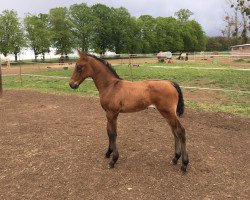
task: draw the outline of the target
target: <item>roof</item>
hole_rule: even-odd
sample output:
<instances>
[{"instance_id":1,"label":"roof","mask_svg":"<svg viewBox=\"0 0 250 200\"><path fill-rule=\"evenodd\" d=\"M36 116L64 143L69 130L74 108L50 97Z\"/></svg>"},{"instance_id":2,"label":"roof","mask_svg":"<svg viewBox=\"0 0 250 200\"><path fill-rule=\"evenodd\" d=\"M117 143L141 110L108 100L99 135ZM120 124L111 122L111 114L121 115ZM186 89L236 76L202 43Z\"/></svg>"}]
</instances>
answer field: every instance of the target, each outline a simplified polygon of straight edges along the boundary
<instances>
[{"instance_id":1,"label":"roof","mask_svg":"<svg viewBox=\"0 0 250 200\"><path fill-rule=\"evenodd\" d=\"M243 44L241 45L230 46L232 47L230 48L235 47L239 47L246 46L250 46L250 44Z\"/></svg>"}]
</instances>

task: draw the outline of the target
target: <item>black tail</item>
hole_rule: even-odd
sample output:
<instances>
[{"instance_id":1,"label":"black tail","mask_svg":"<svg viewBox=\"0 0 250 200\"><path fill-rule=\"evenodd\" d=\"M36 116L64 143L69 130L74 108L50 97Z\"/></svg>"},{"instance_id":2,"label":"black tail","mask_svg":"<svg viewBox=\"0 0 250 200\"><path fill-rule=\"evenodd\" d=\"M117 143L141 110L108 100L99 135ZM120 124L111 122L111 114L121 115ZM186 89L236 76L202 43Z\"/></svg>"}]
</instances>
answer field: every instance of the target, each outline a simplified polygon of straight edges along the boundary
<instances>
[{"instance_id":1,"label":"black tail","mask_svg":"<svg viewBox=\"0 0 250 200\"><path fill-rule=\"evenodd\" d=\"M182 116L184 112L184 106L185 108L184 103L184 101L182 92L180 87L177 83L173 82L172 83L173 85L176 89L177 90L179 99L178 100L177 109L176 111L178 116Z\"/></svg>"}]
</instances>

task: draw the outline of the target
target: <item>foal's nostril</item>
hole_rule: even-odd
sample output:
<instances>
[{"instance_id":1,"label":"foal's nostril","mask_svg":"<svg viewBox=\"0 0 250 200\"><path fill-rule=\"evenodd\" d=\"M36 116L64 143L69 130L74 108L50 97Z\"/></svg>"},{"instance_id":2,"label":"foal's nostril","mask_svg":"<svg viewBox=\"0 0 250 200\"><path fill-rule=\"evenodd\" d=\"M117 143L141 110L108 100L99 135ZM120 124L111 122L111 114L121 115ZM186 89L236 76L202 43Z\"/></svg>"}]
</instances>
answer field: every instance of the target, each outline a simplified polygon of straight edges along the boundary
<instances>
[{"instance_id":1,"label":"foal's nostril","mask_svg":"<svg viewBox=\"0 0 250 200\"><path fill-rule=\"evenodd\" d=\"M69 86L73 89L77 89L78 87L78 85L74 83L69 83Z\"/></svg>"}]
</instances>

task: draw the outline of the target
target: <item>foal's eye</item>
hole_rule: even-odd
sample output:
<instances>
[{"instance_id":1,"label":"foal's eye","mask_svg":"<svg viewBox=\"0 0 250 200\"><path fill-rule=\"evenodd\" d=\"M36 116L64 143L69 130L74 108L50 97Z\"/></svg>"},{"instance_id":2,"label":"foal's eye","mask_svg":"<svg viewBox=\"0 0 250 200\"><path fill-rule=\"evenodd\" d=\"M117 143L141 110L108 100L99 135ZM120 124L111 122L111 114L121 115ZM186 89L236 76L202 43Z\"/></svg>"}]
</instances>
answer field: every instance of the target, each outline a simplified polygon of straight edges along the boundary
<instances>
[{"instance_id":1,"label":"foal's eye","mask_svg":"<svg viewBox=\"0 0 250 200\"><path fill-rule=\"evenodd\" d=\"M76 71L78 72L76 73L81 73L82 71L82 66L77 66Z\"/></svg>"}]
</instances>

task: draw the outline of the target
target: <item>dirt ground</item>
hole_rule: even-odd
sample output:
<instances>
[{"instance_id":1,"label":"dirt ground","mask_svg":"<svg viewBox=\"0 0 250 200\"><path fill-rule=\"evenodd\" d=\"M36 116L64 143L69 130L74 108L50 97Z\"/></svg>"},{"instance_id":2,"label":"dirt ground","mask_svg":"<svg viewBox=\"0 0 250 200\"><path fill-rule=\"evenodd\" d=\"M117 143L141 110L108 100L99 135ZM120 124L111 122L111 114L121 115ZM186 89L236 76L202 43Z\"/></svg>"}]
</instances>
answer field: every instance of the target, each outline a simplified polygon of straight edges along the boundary
<instances>
[{"instance_id":1,"label":"dirt ground","mask_svg":"<svg viewBox=\"0 0 250 200\"><path fill-rule=\"evenodd\" d=\"M188 109L181 119L187 134L187 145L190 161L187 175L182 176L180 172L180 162L177 166L173 166L169 163L173 155L173 139L170 129L165 121L157 111L151 108L141 112L128 114L120 114L118 122L118 145L120 157L114 170L108 168L108 160L103 157L108 145L105 114L100 105L98 97L82 97L71 95L48 94L31 91L22 91L6 90L0 104L0 199L81 199L88 200L119 199L123 200L134 199L144 200L155 199L197 199L201 200L218 199L249 199L250 189L249 183L250 177L250 142L249 138L250 120L223 113L200 112Z\"/></svg>"}]
</instances>

